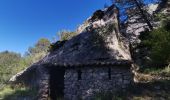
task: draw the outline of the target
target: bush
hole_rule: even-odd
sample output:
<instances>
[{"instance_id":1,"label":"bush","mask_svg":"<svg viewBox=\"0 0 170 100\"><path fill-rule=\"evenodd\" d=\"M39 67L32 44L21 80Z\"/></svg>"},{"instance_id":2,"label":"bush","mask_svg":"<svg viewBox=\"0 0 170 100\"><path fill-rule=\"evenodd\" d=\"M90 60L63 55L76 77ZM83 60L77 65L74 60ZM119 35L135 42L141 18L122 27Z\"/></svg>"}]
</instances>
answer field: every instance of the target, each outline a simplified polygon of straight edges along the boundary
<instances>
[{"instance_id":1,"label":"bush","mask_svg":"<svg viewBox=\"0 0 170 100\"><path fill-rule=\"evenodd\" d=\"M72 32L65 30L62 31L58 33L58 34L60 38L60 41L68 40L75 36L76 35L78 34L76 32Z\"/></svg>"},{"instance_id":2,"label":"bush","mask_svg":"<svg viewBox=\"0 0 170 100\"><path fill-rule=\"evenodd\" d=\"M65 41L58 41L56 42L51 44L49 48L49 52L52 52L58 49L64 45L67 40L63 40Z\"/></svg>"},{"instance_id":3,"label":"bush","mask_svg":"<svg viewBox=\"0 0 170 100\"><path fill-rule=\"evenodd\" d=\"M72 32L64 30L60 32L58 32L58 34L60 38L60 40L54 43L53 43L49 46L49 50L47 51L52 52L58 49L64 45L66 41L77 35L77 33L76 32Z\"/></svg>"},{"instance_id":4,"label":"bush","mask_svg":"<svg viewBox=\"0 0 170 100\"><path fill-rule=\"evenodd\" d=\"M13 52L5 51L4 52L0 52L0 88L9 80L11 76L17 73L19 69L19 67L21 68L20 64L21 66L20 62L22 59L21 55Z\"/></svg>"},{"instance_id":5,"label":"bush","mask_svg":"<svg viewBox=\"0 0 170 100\"><path fill-rule=\"evenodd\" d=\"M150 52L149 56L151 59L153 65L156 66L167 66L170 62L170 32L168 27L170 24L168 20L167 23L162 26L161 28L154 30L148 34L147 39L146 37L142 43L143 44L149 48Z\"/></svg>"},{"instance_id":6,"label":"bush","mask_svg":"<svg viewBox=\"0 0 170 100\"><path fill-rule=\"evenodd\" d=\"M0 89L0 100L35 100L37 92L36 89L29 89L25 87L18 87L12 88L12 87L8 85L9 86L4 87L1 91Z\"/></svg>"}]
</instances>

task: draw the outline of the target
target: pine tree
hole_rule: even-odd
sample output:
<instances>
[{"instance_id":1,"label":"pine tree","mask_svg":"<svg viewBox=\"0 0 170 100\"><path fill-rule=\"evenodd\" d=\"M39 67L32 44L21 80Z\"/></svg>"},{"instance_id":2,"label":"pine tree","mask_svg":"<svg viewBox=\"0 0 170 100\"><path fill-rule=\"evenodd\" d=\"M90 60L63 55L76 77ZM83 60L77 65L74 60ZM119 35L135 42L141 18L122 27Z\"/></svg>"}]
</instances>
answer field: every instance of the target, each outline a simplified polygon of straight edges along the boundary
<instances>
[{"instance_id":1,"label":"pine tree","mask_svg":"<svg viewBox=\"0 0 170 100\"><path fill-rule=\"evenodd\" d=\"M118 5L119 8L125 11L120 14L124 14L122 15L130 14L140 16L140 18L144 20L145 24L146 23L150 30L153 30L153 27L151 23L151 17L153 17L149 14L148 13L145 9L146 6L145 1L147 0L111 0L112 2L113 3L117 5ZM151 3L156 1L154 1L154 0L150 0Z\"/></svg>"}]
</instances>

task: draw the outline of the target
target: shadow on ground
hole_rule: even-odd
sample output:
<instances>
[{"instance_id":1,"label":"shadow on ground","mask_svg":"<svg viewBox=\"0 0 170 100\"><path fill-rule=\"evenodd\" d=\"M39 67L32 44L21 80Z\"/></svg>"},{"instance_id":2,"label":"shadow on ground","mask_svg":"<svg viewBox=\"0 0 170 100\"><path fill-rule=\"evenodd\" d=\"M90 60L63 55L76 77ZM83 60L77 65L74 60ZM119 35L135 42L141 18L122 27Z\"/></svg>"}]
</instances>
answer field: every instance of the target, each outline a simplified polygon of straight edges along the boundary
<instances>
[{"instance_id":1,"label":"shadow on ground","mask_svg":"<svg viewBox=\"0 0 170 100\"><path fill-rule=\"evenodd\" d=\"M162 80L158 81L143 83L135 83L133 87L131 87L127 93L126 93L124 97L128 100L170 100L170 80ZM123 98L122 100L124 100Z\"/></svg>"}]
</instances>

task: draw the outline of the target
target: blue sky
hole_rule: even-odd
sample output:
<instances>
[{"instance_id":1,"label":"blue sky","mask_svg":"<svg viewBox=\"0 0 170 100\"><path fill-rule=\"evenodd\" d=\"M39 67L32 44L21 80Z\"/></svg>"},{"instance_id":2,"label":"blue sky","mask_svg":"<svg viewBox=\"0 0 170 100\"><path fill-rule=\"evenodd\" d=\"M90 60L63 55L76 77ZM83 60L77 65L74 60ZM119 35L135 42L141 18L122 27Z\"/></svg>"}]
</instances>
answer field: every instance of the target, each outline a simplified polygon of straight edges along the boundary
<instances>
[{"instance_id":1,"label":"blue sky","mask_svg":"<svg viewBox=\"0 0 170 100\"><path fill-rule=\"evenodd\" d=\"M38 39L43 38L47 38L51 40L55 36L56 36L57 32L64 29L73 30L92 14L95 10L103 8L105 3L111 1L109 0L57 0L0 0L0 52L6 50L12 51L24 54L28 47L32 46L36 43Z\"/></svg>"}]
</instances>

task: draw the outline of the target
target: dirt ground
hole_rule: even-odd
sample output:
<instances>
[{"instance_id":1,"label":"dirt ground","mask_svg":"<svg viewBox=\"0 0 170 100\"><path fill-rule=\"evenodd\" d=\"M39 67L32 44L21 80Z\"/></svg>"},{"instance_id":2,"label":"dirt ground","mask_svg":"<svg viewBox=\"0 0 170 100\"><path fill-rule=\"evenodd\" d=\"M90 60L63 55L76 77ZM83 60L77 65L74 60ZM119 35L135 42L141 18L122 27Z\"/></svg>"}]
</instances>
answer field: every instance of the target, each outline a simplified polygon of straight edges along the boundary
<instances>
[{"instance_id":1,"label":"dirt ground","mask_svg":"<svg viewBox=\"0 0 170 100\"><path fill-rule=\"evenodd\" d=\"M135 82L134 87L130 88L128 93L126 93L123 99L124 100L170 100L170 76L160 75L155 75L139 73L135 73L135 78L136 84Z\"/></svg>"}]
</instances>

